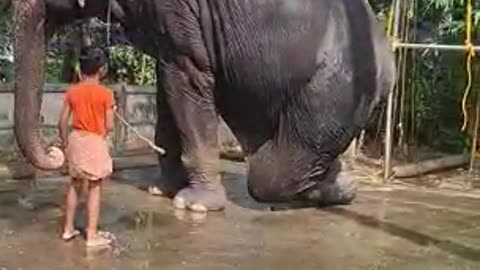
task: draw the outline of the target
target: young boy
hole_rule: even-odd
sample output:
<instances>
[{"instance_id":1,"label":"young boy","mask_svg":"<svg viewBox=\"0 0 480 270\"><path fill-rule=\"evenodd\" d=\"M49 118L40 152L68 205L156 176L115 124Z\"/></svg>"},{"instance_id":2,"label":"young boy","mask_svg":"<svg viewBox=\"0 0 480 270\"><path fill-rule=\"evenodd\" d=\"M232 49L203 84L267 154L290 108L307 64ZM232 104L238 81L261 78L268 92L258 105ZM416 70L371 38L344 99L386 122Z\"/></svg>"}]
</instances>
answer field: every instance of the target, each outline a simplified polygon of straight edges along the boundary
<instances>
[{"instance_id":1,"label":"young boy","mask_svg":"<svg viewBox=\"0 0 480 270\"><path fill-rule=\"evenodd\" d=\"M68 162L68 168L71 180L67 187L65 204L65 218L62 239L68 241L81 233L74 228L74 220L77 203L77 192L76 187L88 185L86 243L87 247L105 246L111 244L108 239L99 235L97 230L100 208L101 187L102 183L112 172L112 160L109 153L106 136L113 128L114 97L113 92L101 85L100 81L107 73L107 58L100 49L90 47L81 51L80 66L82 79L79 83L72 86L67 90L64 105L60 115L59 126L60 137ZM67 129L70 116L71 114L73 129L69 136Z\"/></svg>"}]
</instances>

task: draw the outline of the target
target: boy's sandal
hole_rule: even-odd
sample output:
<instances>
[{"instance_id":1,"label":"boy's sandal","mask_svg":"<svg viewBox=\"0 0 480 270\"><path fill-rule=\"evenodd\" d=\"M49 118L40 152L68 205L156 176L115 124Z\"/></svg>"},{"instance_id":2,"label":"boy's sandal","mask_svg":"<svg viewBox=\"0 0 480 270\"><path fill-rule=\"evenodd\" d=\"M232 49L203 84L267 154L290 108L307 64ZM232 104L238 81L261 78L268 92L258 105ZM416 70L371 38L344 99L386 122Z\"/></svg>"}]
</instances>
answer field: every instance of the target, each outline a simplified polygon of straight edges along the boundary
<instances>
[{"instance_id":1,"label":"boy's sandal","mask_svg":"<svg viewBox=\"0 0 480 270\"><path fill-rule=\"evenodd\" d=\"M81 232L79 230L75 230L69 233L65 232L63 233L61 238L65 241L67 241L67 242L73 239L77 236L80 235Z\"/></svg>"},{"instance_id":2,"label":"boy's sandal","mask_svg":"<svg viewBox=\"0 0 480 270\"><path fill-rule=\"evenodd\" d=\"M153 196L162 196L163 194L161 190L157 187L153 186L149 186L151 187L148 187L148 193Z\"/></svg>"}]
</instances>

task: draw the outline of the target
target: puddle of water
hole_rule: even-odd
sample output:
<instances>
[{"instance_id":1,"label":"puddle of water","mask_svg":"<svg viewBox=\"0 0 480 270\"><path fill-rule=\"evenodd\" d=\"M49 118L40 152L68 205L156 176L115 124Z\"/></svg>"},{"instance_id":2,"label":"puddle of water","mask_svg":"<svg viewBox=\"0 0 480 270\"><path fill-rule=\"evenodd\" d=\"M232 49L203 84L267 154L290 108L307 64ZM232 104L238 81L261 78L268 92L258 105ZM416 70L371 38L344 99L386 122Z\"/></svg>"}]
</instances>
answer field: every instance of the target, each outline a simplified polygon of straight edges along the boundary
<instances>
[{"instance_id":1,"label":"puddle of water","mask_svg":"<svg viewBox=\"0 0 480 270\"><path fill-rule=\"evenodd\" d=\"M122 224L126 229L131 230L142 230L156 228L160 229L163 227L171 226L173 222L172 221L172 217L169 215L155 212L151 211L135 211L137 212L127 214L122 216L118 219L118 223Z\"/></svg>"},{"instance_id":2,"label":"puddle of water","mask_svg":"<svg viewBox=\"0 0 480 270\"><path fill-rule=\"evenodd\" d=\"M328 209L303 208L299 209L288 207L287 211L267 211L248 197L243 176L230 174L225 176L223 182L230 194L230 203L225 212L202 214L172 209L170 201L153 199L130 183L137 181L132 178L127 182L117 183L112 181L102 205L102 229L113 232L116 239L111 250L86 250L82 238L66 244L56 238L55 226L47 222L60 217L59 207L62 202L61 189L40 191L32 201L38 207L32 212L18 205L16 192L0 192L0 213L0 232L5 231L5 236L0 235L0 262L5 258L10 269L89 269L181 269L200 270L257 269L392 269L422 270L427 269L469 269L470 263L478 264L480 242L464 240L469 236L473 238L480 233L474 227L480 224L479 217L461 212L454 212L440 207L454 206L474 208L479 205L453 198L412 195L394 190L367 188L362 193L376 196L360 196L352 206ZM12 228L16 232L15 237L6 235ZM15 248L24 252L21 258ZM2 214L8 214L7 219L2 219ZM81 207L77 214L83 217ZM7 249L6 245L12 245L13 249ZM20 221L27 226L19 227ZM439 208L427 207L435 204ZM447 200L440 204L440 199Z\"/></svg>"}]
</instances>

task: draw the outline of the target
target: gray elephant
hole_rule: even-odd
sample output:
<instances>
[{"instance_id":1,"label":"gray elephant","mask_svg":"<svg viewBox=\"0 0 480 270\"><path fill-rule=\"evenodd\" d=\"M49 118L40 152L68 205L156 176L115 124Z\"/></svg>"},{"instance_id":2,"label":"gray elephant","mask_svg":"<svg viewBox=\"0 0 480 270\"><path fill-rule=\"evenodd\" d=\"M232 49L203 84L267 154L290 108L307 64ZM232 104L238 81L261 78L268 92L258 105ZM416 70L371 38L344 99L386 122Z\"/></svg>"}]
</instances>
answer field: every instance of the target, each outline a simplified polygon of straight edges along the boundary
<instances>
[{"instance_id":1,"label":"gray elephant","mask_svg":"<svg viewBox=\"0 0 480 270\"><path fill-rule=\"evenodd\" d=\"M394 58L384 33L366 0L80 0L18 0L14 2L15 36L15 131L19 146L29 161L40 169L57 169L64 160L58 151L45 151L39 131L38 119L41 103L41 91L44 81L44 59L46 40L60 27L79 19L95 16L105 20L110 4L112 20L120 23L124 28L137 48L156 58L159 89L157 96L158 118L155 142L167 150L166 156L159 158L163 175L156 185L164 194L174 196L174 206L195 211L223 210L226 199L225 191L219 180L218 124L220 115L235 135L246 154L248 165L248 190L253 198L262 202L283 202L302 201L323 205L349 204L355 198L356 186L354 179L341 169L339 157L346 149L353 138L357 136L377 104L391 89L395 80Z\"/></svg>"}]
</instances>

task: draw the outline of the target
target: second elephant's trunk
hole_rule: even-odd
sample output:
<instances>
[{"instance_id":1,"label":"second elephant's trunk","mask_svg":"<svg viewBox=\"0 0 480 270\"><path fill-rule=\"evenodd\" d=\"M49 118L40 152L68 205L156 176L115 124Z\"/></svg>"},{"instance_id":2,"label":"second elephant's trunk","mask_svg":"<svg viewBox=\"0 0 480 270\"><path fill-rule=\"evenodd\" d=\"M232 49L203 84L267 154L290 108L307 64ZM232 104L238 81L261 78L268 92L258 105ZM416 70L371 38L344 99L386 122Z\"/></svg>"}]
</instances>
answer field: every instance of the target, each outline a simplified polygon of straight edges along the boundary
<instances>
[{"instance_id":1,"label":"second elephant's trunk","mask_svg":"<svg viewBox=\"0 0 480 270\"><path fill-rule=\"evenodd\" d=\"M39 120L44 82L44 66L46 46L46 32L45 34L46 11L45 2L42 0L20 0L13 1L14 9L14 16L15 36L14 43L15 65L15 80L14 84L15 92L15 134L19 148L25 156L35 167L48 170L60 168L63 165L64 157L63 153L56 148L51 148L47 153L42 142L39 126Z\"/></svg>"}]
</instances>

